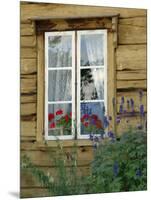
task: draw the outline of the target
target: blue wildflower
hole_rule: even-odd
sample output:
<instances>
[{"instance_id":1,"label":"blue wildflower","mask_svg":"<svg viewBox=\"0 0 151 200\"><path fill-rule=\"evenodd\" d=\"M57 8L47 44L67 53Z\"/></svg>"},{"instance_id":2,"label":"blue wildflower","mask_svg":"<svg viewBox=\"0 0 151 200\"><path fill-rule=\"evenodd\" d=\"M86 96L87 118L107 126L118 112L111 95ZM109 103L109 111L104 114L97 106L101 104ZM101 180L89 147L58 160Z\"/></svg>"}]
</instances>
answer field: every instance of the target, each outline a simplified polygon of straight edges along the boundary
<instances>
[{"instance_id":1,"label":"blue wildflower","mask_svg":"<svg viewBox=\"0 0 151 200\"><path fill-rule=\"evenodd\" d=\"M91 134L90 133L89 138L92 142L93 140L93 135Z\"/></svg>"},{"instance_id":2,"label":"blue wildflower","mask_svg":"<svg viewBox=\"0 0 151 200\"><path fill-rule=\"evenodd\" d=\"M109 122L106 116L104 116L104 128L107 128L109 126Z\"/></svg>"},{"instance_id":3,"label":"blue wildflower","mask_svg":"<svg viewBox=\"0 0 151 200\"><path fill-rule=\"evenodd\" d=\"M136 176L141 177L142 175L142 173L140 169L137 169L136 172Z\"/></svg>"},{"instance_id":4,"label":"blue wildflower","mask_svg":"<svg viewBox=\"0 0 151 200\"><path fill-rule=\"evenodd\" d=\"M124 112L125 115L127 112L125 108L123 112Z\"/></svg>"},{"instance_id":5,"label":"blue wildflower","mask_svg":"<svg viewBox=\"0 0 151 200\"><path fill-rule=\"evenodd\" d=\"M117 117L116 119L116 123L119 124L121 120L120 117Z\"/></svg>"},{"instance_id":6,"label":"blue wildflower","mask_svg":"<svg viewBox=\"0 0 151 200\"><path fill-rule=\"evenodd\" d=\"M142 105L140 105L140 115L143 116L144 116L144 106Z\"/></svg>"},{"instance_id":7,"label":"blue wildflower","mask_svg":"<svg viewBox=\"0 0 151 200\"><path fill-rule=\"evenodd\" d=\"M123 105L121 104L119 109L119 113L121 113L122 115L123 111Z\"/></svg>"},{"instance_id":8,"label":"blue wildflower","mask_svg":"<svg viewBox=\"0 0 151 200\"><path fill-rule=\"evenodd\" d=\"M115 161L113 167L113 172L115 176L117 176L119 172L119 166L117 161Z\"/></svg>"},{"instance_id":9,"label":"blue wildflower","mask_svg":"<svg viewBox=\"0 0 151 200\"><path fill-rule=\"evenodd\" d=\"M130 102L132 109L134 106L134 101L131 97Z\"/></svg>"},{"instance_id":10,"label":"blue wildflower","mask_svg":"<svg viewBox=\"0 0 151 200\"><path fill-rule=\"evenodd\" d=\"M137 127L137 129L141 130L143 127L141 124L138 124Z\"/></svg>"},{"instance_id":11,"label":"blue wildflower","mask_svg":"<svg viewBox=\"0 0 151 200\"><path fill-rule=\"evenodd\" d=\"M108 137L113 138L115 138L114 133L111 131L108 132Z\"/></svg>"},{"instance_id":12,"label":"blue wildflower","mask_svg":"<svg viewBox=\"0 0 151 200\"><path fill-rule=\"evenodd\" d=\"M124 104L124 96L122 96L121 99L121 104Z\"/></svg>"}]
</instances>

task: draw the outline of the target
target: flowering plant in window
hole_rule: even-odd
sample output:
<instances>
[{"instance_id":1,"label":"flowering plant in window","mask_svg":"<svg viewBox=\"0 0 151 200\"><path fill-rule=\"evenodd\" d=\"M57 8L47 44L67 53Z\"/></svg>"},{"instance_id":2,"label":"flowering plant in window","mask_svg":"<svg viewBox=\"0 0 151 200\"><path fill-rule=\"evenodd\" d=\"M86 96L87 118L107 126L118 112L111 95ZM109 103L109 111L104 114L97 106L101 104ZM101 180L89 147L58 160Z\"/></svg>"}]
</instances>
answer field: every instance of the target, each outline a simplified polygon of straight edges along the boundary
<instances>
[{"instance_id":1,"label":"flowering plant in window","mask_svg":"<svg viewBox=\"0 0 151 200\"><path fill-rule=\"evenodd\" d=\"M50 129L60 128L61 129L67 129L71 131L71 127L72 121L71 119L72 113L66 114L63 113L65 112L61 109L59 109L55 111L55 114L51 113L48 114L49 126Z\"/></svg>"}]
</instances>

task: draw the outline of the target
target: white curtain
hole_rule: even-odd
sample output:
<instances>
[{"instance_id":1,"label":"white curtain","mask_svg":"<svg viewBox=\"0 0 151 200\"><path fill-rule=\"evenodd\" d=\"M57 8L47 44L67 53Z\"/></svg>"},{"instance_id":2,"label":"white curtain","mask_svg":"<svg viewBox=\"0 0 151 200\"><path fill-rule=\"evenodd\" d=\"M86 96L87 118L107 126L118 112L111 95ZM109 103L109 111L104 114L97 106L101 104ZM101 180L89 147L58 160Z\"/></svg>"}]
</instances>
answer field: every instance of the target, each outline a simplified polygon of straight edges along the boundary
<instances>
[{"instance_id":1,"label":"white curtain","mask_svg":"<svg viewBox=\"0 0 151 200\"><path fill-rule=\"evenodd\" d=\"M99 59L102 60L103 60L103 43L102 45L100 41L98 36L96 38L90 35L88 35L84 37L85 43L87 54L88 60L91 65L91 62L94 67L94 64L92 63L96 63ZM104 92L104 71L100 69L91 69L91 71L93 78L95 86L97 93L99 99L102 99Z\"/></svg>"},{"instance_id":2,"label":"white curtain","mask_svg":"<svg viewBox=\"0 0 151 200\"><path fill-rule=\"evenodd\" d=\"M48 97L50 101L67 101L71 100L71 70L53 70L54 71L49 71L49 88ZM49 57L49 67L55 68L56 67L60 67L63 69L63 67L71 67L71 36L62 36L59 38L59 42L53 47L50 46ZM65 113L68 112L68 106L65 105L65 104L61 105L61 106Z\"/></svg>"}]
</instances>

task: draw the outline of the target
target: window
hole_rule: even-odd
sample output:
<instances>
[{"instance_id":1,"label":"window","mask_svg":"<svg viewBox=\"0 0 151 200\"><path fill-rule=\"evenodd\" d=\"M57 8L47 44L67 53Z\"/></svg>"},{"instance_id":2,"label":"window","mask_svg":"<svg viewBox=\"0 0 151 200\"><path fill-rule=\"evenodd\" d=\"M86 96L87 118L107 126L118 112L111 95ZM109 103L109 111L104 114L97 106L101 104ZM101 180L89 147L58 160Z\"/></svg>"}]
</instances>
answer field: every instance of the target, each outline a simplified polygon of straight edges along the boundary
<instances>
[{"instance_id":1,"label":"window","mask_svg":"<svg viewBox=\"0 0 151 200\"><path fill-rule=\"evenodd\" d=\"M107 108L107 30L85 30L83 31L75 31L53 32L46 32L45 35L45 138L48 140L52 140L57 138L62 139L71 139L75 138L81 139L85 139L89 138L89 134L94 130L93 125L95 128L95 133L103 131L103 120L105 112ZM91 122L91 127L89 130L88 126Z\"/></svg>"}]
</instances>

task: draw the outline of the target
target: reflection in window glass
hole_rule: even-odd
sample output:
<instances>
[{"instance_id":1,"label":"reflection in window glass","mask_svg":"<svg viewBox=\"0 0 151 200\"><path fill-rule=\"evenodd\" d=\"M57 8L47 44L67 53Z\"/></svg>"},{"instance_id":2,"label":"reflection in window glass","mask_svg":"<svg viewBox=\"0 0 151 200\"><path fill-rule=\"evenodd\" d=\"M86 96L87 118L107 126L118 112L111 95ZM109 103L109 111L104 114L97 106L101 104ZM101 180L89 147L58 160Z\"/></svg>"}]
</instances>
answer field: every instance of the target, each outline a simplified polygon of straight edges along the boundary
<instances>
[{"instance_id":1,"label":"reflection in window glass","mask_svg":"<svg viewBox=\"0 0 151 200\"><path fill-rule=\"evenodd\" d=\"M52 104L48 105L48 134L51 135L59 136L60 135L71 135L72 133L71 129L72 119L71 121L72 115L72 111L71 104Z\"/></svg>"},{"instance_id":2,"label":"reflection in window glass","mask_svg":"<svg viewBox=\"0 0 151 200\"><path fill-rule=\"evenodd\" d=\"M103 122L104 116L104 103L102 102L90 102L88 103L81 103L81 133L82 135L86 135L91 133L100 134L103 132L104 132Z\"/></svg>"},{"instance_id":3,"label":"reflection in window glass","mask_svg":"<svg viewBox=\"0 0 151 200\"><path fill-rule=\"evenodd\" d=\"M52 70L48 72L48 100L51 101L70 101L72 96L71 81L71 70Z\"/></svg>"},{"instance_id":4,"label":"reflection in window glass","mask_svg":"<svg viewBox=\"0 0 151 200\"><path fill-rule=\"evenodd\" d=\"M81 56L80 60L81 66L99 66L104 65L104 58L103 39L103 35L101 34L89 34L87 35L81 35Z\"/></svg>"},{"instance_id":5,"label":"reflection in window glass","mask_svg":"<svg viewBox=\"0 0 151 200\"><path fill-rule=\"evenodd\" d=\"M48 47L48 67L71 67L72 65L72 46L72 37L70 36L49 36L48 39L49 46Z\"/></svg>"},{"instance_id":6,"label":"reflection in window glass","mask_svg":"<svg viewBox=\"0 0 151 200\"><path fill-rule=\"evenodd\" d=\"M102 69L81 69L81 100L98 100L96 99L103 100L104 98L104 70Z\"/></svg>"}]
</instances>

